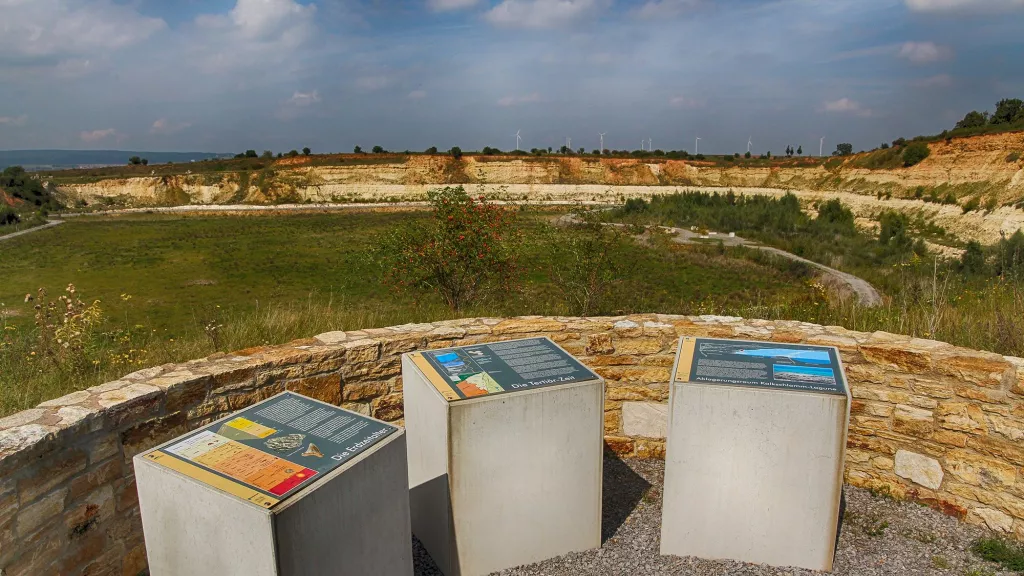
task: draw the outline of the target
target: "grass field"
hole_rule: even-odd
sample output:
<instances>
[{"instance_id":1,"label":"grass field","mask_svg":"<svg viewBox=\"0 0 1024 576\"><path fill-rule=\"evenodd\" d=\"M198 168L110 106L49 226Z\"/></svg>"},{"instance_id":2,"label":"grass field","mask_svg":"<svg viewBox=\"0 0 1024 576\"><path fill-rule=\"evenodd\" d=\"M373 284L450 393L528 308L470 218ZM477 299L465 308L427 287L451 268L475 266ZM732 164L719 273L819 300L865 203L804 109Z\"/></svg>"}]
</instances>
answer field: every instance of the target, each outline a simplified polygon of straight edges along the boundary
<instances>
[{"instance_id":1,"label":"grass field","mask_svg":"<svg viewBox=\"0 0 1024 576\"><path fill-rule=\"evenodd\" d=\"M0 266L0 326L0 414L30 407L45 399L106 380L145 366L194 358L211 352L286 341L326 331L434 320L452 316L434 297L398 296L382 286L368 252L376 233L426 217L423 213L354 212L229 215L146 215L71 219L64 225L6 242ZM821 294L809 285L803 269L735 257L711 247L647 246L622 238L630 267L594 314L645 312L698 313L709 310L738 312L751 305L790 307L816 304ZM55 364L36 356L33 302L25 302L25 296L45 287L51 301L71 282L86 305L98 298L104 317L78 361ZM522 221L526 232L523 261L526 269L521 291L466 309L464 316L570 313L550 277L550 242L558 240L547 224L553 213L527 213Z\"/></svg>"}]
</instances>

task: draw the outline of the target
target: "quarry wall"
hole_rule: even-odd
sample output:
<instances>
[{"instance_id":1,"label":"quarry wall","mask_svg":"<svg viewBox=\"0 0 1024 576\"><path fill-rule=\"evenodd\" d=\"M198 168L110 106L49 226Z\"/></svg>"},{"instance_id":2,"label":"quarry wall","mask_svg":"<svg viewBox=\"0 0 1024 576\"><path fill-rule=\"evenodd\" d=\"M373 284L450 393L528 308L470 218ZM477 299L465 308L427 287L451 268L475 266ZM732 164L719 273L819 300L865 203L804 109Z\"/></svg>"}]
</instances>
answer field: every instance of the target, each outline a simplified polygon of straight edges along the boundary
<instances>
[{"instance_id":1,"label":"quarry wall","mask_svg":"<svg viewBox=\"0 0 1024 576\"><path fill-rule=\"evenodd\" d=\"M677 339L684 335L750 339L838 346L854 397L845 473L846 482L935 507L969 522L1024 540L1024 360L886 333L865 333L790 321L767 321L707 316L638 315L612 318L553 318L470 319L325 334L279 346L262 347L142 370L121 379L62 397L0 420L0 568L6 576L45 574L139 574L147 567L131 458L148 448L287 389L401 425L403 413L400 355L408 351L540 335L549 336L607 379L605 425L607 450L626 457L664 458L669 380Z\"/></svg>"}]
</instances>

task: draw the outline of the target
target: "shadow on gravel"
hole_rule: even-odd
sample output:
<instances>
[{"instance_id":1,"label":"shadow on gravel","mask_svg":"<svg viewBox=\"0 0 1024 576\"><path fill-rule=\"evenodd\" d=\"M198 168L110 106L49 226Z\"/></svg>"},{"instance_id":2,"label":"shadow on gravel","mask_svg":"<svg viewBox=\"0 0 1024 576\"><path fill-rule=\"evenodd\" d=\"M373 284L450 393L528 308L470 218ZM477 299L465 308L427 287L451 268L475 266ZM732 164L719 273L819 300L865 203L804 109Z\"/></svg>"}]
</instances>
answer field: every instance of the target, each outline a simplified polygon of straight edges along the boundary
<instances>
[{"instance_id":1,"label":"shadow on gravel","mask_svg":"<svg viewBox=\"0 0 1024 576\"><path fill-rule=\"evenodd\" d=\"M614 454L606 453L604 460L603 475L602 517L602 545L611 538L637 506L651 486L649 482L635 472L624 462Z\"/></svg>"}]
</instances>

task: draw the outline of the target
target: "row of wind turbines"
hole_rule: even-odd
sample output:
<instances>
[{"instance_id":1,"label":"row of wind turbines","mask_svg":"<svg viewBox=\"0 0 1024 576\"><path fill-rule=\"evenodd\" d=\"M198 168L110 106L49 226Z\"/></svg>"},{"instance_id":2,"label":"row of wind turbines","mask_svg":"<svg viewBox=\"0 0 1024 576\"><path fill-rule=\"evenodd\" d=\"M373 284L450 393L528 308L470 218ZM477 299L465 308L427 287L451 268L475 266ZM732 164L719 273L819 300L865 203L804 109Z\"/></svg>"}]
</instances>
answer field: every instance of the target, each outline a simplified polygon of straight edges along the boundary
<instances>
[{"instance_id":1,"label":"row of wind turbines","mask_svg":"<svg viewBox=\"0 0 1024 576\"><path fill-rule=\"evenodd\" d=\"M653 140L649 138L646 141L641 139L641 150L653 151ZM521 129L515 133L516 143L516 152L520 151L521 139ZM599 150L604 151L604 136L608 133L599 133L600 142L600 146ZM699 154L699 144L702 139L701 137L695 137L695 154ZM821 136L819 148L819 156L823 156L823 145L826 138ZM752 136L748 137L747 150L748 154L751 150L752 144ZM572 149L571 142L571 137L566 137L566 147L570 150Z\"/></svg>"}]
</instances>

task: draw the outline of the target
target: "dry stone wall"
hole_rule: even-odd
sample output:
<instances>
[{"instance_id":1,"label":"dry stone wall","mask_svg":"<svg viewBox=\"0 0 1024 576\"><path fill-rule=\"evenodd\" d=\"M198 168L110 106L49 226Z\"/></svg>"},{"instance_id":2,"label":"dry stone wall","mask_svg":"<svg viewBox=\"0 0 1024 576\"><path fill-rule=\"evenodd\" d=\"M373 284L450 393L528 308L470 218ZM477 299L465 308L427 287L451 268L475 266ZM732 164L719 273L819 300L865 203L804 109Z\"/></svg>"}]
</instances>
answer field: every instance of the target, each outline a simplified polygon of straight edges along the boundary
<instances>
[{"instance_id":1,"label":"dry stone wall","mask_svg":"<svg viewBox=\"0 0 1024 576\"><path fill-rule=\"evenodd\" d=\"M684 335L751 339L838 346L841 352L854 398L846 466L846 482L928 504L967 521L1024 539L1024 360L886 333L863 333L797 322L744 320L738 318L645 315L609 318L554 318L472 319L326 334L280 346L257 348L144 370L43 404L0 420L0 568L6 576L53 574L136 576L146 569L146 560L131 457L157 444L287 389L388 421L402 423L403 413L400 355L408 351L540 335L551 337L607 379L605 421L607 449L623 456L658 458L664 457L669 381L677 339Z\"/></svg>"}]
</instances>

